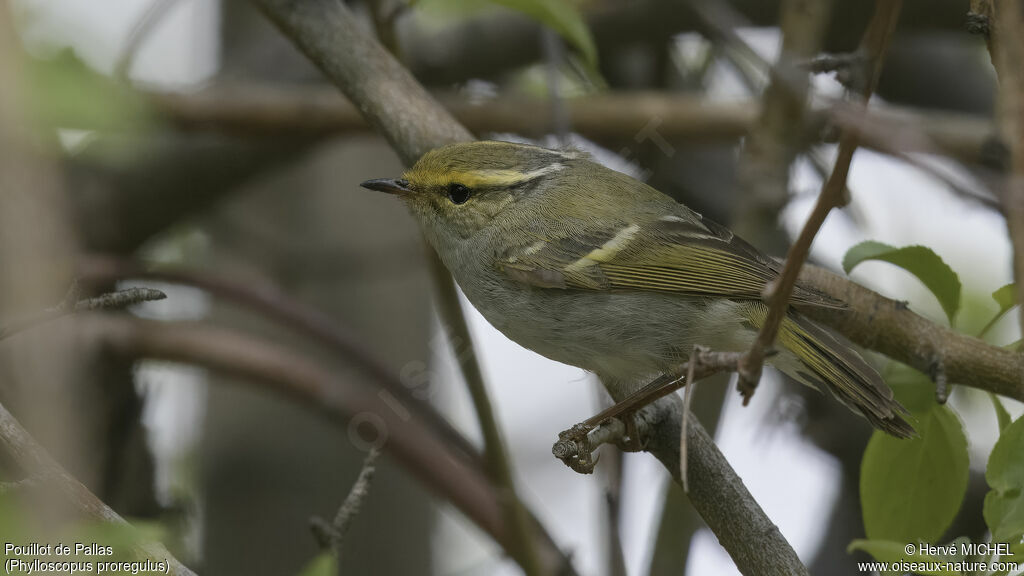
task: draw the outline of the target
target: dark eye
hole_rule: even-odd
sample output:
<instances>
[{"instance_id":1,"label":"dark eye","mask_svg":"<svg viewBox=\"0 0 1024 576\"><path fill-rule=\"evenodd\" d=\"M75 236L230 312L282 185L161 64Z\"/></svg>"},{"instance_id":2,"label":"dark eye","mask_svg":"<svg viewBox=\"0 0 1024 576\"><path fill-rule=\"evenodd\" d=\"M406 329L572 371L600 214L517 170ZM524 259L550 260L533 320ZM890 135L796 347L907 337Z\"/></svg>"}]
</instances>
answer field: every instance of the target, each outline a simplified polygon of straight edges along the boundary
<instances>
[{"instance_id":1,"label":"dark eye","mask_svg":"<svg viewBox=\"0 0 1024 576\"><path fill-rule=\"evenodd\" d=\"M457 204L463 204L468 200L471 194L471 190L464 185L457 183L451 183L448 188L448 196L452 203Z\"/></svg>"}]
</instances>

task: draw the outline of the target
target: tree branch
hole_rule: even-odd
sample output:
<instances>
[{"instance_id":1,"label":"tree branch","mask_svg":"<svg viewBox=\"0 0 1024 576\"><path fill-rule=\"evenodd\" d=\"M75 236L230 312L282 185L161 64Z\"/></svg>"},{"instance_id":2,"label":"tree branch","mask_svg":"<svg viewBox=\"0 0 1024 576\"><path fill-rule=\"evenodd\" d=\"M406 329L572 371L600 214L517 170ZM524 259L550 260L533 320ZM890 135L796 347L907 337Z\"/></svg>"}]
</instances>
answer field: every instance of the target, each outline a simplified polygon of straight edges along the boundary
<instances>
[{"instance_id":1,"label":"tree branch","mask_svg":"<svg viewBox=\"0 0 1024 576\"><path fill-rule=\"evenodd\" d=\"M29 477L37 480L40 484L51 485L58 489L77 510L90 520L127 526L129 523L104 503L60 466L43 447L39 445L10 413L0 404L0 446L25 470ZM169 566L169 573L179 576L195 576L194 572L182 564L160 543L154 542L139 545L135 551L142 556L156 561L165 560Z\"/></svg>"},{"instance_id":2,"label":"tree branch","mask_svg":"<svg viewBox=\"0 0 1024 576\"><path fill-rule=\"evenodd\" d=\"M364 501L369 493L369 488L376 470L376 463L381 453L379 447L373 446L367 454L357 478L337 512L333 521L329 523L318 517L311 518L311 527L322 547L331 550L336 557L340 557L345 536L353 521L360 512Z\"/></svg>"},{"instance_id":3,"label":"tree branch","mask_svg":"<svg viewBox=\"0 0 1024 576\"><path fill-rule=\"evenodd\" d=\"M807 103L810 86L808 73L796 74L794 63L811 57L819 51L826 20L831 9L831 0L784 0L781 4L782 47L778 67L766 64L772 80L763 94L761 115L745 141L737 167L737 175L744 194L733 210L732 228L767 254L780 254L786 249L777 225L779 214L789 198L789 169L807 141L806 123L809 112Z\"/></svg>"},{"instance_id":4,"label":"tree branch","mask_svg":"<svg viewBox=\"0 0 1024 576\"><path fill-rule=\"evenodd\" d=\"M360 29L345 6L330 0L308 0L301 2L285 0L254 0L268 15L327 75L355 104L374 127L381 131L407 164L414 162L422 153L449 142L471 139L471 135L422 89L406 70ZM718 516L723 510L711 504L716 501L708 495L719 491L719 485L706 482L725 482L742 488L742 483L694 419L694 439L690 443L693 469L708 473L694 480L692 490L695 495L709 496L708 502L693 501L744 574L766 573L791 574L801 566L795 553L745 489L729 495L738 499L733 505L744 508L744 514L729 518ZM660 404L668 409L664 429L674 429L672 442L653 442L650 449L674 472L678 472L679 407L670 402Z\"/></svg>"},{"instance_id":5,"label":"tree branch","mask_svg":"<svg viewBox=\"0 0 1024 576\"><path fill-rule=\"evenodd\" d=\"M814 239L832 208L843 206L849 202L844 193L851 162L859 141L855 133L844 132L840 139L838 154L832 173L825 183L817 202L799 236L789 251L782 271L777 279L765 288L765 299L769 306L768 314L751 348L739 363L739 377L737 385L744 397L744 405L748 402L760 378L766 352L773 344L783 319L789 309L789 299L798 279L800 270L808 255ZM883 59L899 16L903 0L876 0L875 14L865 33L862 45L870 66L870 74L861 94L865 107L880 78Z\"/></svg>"},{"instance_id":6,"label":"tree branch","mask_svg":"<svg viewBox=\"0 0 1024 576\"><path fill-rule=\"evenodd\" d=\"M327 317L322 312L304 305L268 281L249 279L242 281L201 271L148 265L131 260L108 256L90 255L79 259L76 272L84 282L100 285L127 279L144 279L193 286L238 305L244 306L311 338L371 378L373 383L384 388L378 394L391 395L398 402L425 420L428 426L449 446L459 451L460 455L477 463L480 459L478 450L429 404L417 398L396 374L366 347L359 336L347 329L339 319Z\"/></svg>"},{"instance_id":7,"label":"tree branch","mask_svg":"<svg viewBox=\"0 0 1024 576\"><path fill-rule=\"evenodd\" d=\"M165 294L158 290L141 287L131 288L103 294L90 298L78 299L79 293L74 285L63 302L53 307L47 309L7 323L0 326L0 341L16 333L73 313L103 309L119 309L143 302L161 300L166 298Z\"/></svg>"},{"instance_id":8,"label":"tree branch","mask_svg":"<svg viewBox=\"0 0 1024 576\"><path fill-rule=\"evenodd\" d=\"M1009 150L1010 170L1000 195L1014 253L1014 277L1016 281L1018 302L1024 303L1024 67L1024 13L1019 2L1014 0L986 0L987 8L983 10L989 17L988 45L999 82L999 88L997 97L999 125L1003 141ZM1024 305L1020 311L1020 324L1024 327Z\"/></svg>"},{"instance_id":9,"label":"tree branch","mask_svg":"<svg viewBox=\"0 0 1024 576\"><path fill-rule=\"evenodd\" d=\"M442 321L467 387L478 419L484 441L487 472L498 490L506 520L511 526L515 549L513 553L528 576L534 576L541 573L533 546L532 526L528 522L523 505L516 493L511 464L489 396L480 365L452 277L435 253L428 255L437 291L436 300Z\"/></svg>"},{"instance_id":10,"label":"tree branch","mask_svg":"<svg viewBox=\"0 0 1024 576\"><path fill-rule=\"evenodd\" d=\"M189 363L230 374L262 384L272 391L290 398L346 428L354 415L362 416L375 427L392 455L425 485L443 496L511 554L514 550L514 540L503 517L500 501L477 462L470 461L455 453L421 420L388 397L336 381L336 377L316 364L283 348L232 331L191 324L173 324L110 316L83 316L84 332L92 331L95 338L113 352L129 358L151 358ZM570 564L545 531L536 524L532 534L539 561L546 574L574 573Z\"/></svg>"},{"instance_id":11,"label":"tree branch","mask_svg":"<svg viewBox=\"0 0 1024 576\"><path fill-rule=\"evenodd\" d=\"M800 274L800 284L824 293L847 304L846 308L837 310L817 308L800 309L808 316L834 329L858 345L879 352L930 375L936 365L942 364L949 383L969 386L1024 401L1024 355L990 345L979 339L959 333L930 321L908 309L906 303L887 298L822 268L805 264Z\"/></svg>"}]
</instances>

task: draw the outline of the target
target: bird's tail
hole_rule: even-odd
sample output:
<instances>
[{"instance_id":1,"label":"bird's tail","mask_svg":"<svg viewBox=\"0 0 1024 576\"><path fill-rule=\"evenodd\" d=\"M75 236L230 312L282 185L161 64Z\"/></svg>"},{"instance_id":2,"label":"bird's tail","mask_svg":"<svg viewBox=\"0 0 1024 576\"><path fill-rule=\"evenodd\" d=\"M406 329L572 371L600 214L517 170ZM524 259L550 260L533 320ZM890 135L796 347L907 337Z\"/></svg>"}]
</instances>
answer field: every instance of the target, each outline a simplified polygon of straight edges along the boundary
<instances>
[{"instance_id":1,"label":"bird's tail","mask_svg":"<svg viewBox=\"0 0 1024 576\"><path fill-rule=\"evenodd\" d=\"M805 384L828 390L839 400L854 411L864 416L875 427L897 437L906 438L916 435L914 429L903 417L908 414L907 410L893 398L893 392L883 381L877 371L849 346L842 343L828 331L791 309L779 328L777 343L797 358L798 362L786 361L784 353L772 364L793 378ZM762 303L756 303L751 311L751 320L759 327L766 317L767 309Z\"/></svg>"}]
</instances>

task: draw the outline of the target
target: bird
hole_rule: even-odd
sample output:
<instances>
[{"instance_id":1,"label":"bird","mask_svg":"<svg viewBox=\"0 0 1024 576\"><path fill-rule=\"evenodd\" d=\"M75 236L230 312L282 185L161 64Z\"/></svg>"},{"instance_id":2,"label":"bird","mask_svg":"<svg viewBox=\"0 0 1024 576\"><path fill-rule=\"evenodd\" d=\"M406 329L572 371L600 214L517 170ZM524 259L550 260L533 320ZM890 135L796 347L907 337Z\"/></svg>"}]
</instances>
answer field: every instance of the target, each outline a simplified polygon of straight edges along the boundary
<instances>
[{"instance_id":1,"label":"bird","mask_svg":"<svg viewBox=\"0 0 1024 576\"><path fill-rule=\"evenodd\" d=\"M397 195L407 206L422 231L471 304L499 331L520 345L553 360L585 369L597 375L608 389L626 396L654 379L675 373L687 360L696 344L720 351L748 351L769 312L761 293L781 273L781 261L768 257L730 231L643 182L594 162L587 152L500 141L475 141L450 144L427 152L400 177L363 181L363 188ZM844 309L844 303L797 282L777 336L777 351L766 362L799 382L826 391L881 430L902 439L915 435L905 411L875 369L835 334L800 311L820 307Z\"/></svg>"}]
</instances>

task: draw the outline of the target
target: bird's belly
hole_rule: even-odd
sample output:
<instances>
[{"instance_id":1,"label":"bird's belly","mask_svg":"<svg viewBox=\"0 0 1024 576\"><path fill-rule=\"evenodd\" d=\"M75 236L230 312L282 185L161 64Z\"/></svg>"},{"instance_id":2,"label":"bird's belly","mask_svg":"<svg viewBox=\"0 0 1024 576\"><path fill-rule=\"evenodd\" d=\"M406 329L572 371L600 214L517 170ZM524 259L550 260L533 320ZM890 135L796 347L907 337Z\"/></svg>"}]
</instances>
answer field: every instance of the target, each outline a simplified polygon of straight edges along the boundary
<instances>
[{"instance_id":1,"label":"bird's belly","mask_svg":"<svg viewBox=\"0 0 1024 576\"><path fill-rule=\"evenodd\" d=\"M625 382L640 382L654 375L673 370L686 360L694 343L720 350L742 350L752 341L753 333L744 323L737 303L724 299L687 298L674 294L647 292L600 292L527 288L508 283L499 289L466 291L467 296L488 321L513 341L551 359L592 371L603 377Z\"/></svg>"}]
</instances>

